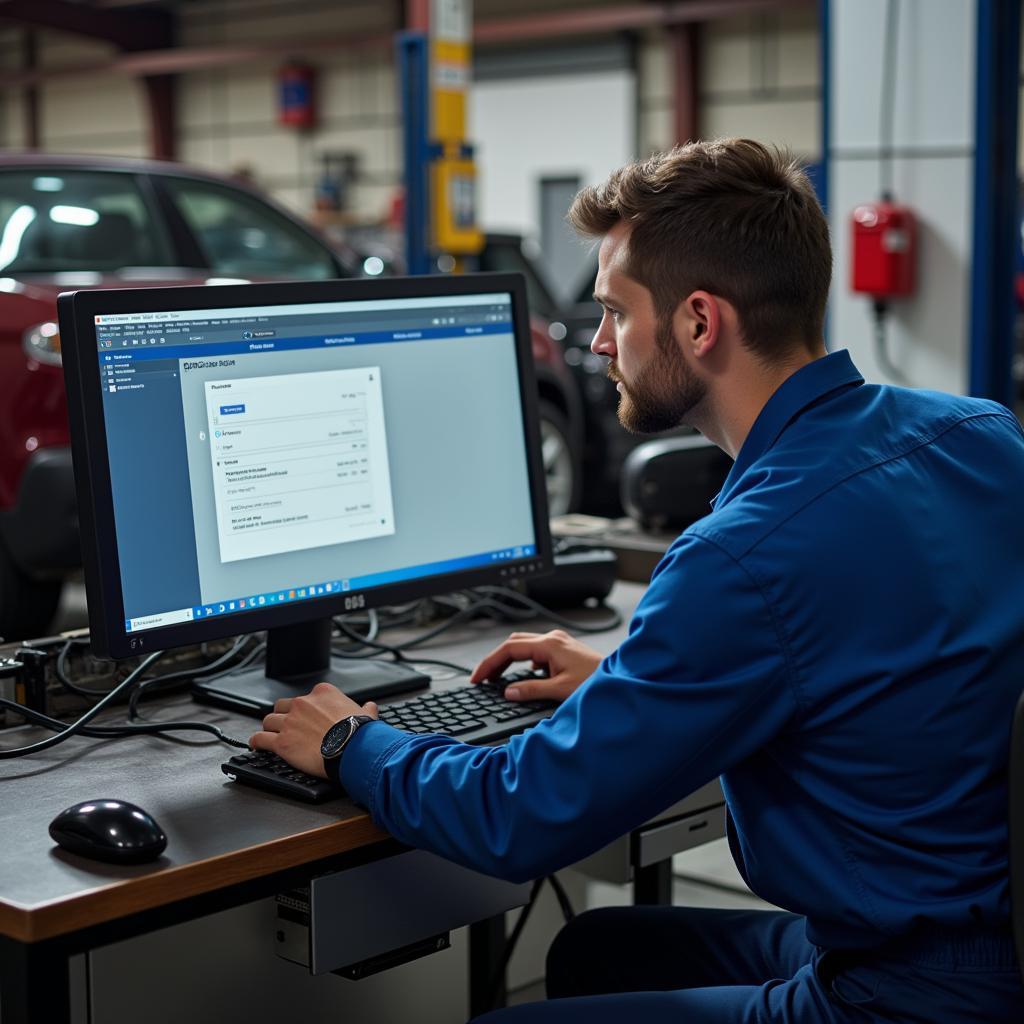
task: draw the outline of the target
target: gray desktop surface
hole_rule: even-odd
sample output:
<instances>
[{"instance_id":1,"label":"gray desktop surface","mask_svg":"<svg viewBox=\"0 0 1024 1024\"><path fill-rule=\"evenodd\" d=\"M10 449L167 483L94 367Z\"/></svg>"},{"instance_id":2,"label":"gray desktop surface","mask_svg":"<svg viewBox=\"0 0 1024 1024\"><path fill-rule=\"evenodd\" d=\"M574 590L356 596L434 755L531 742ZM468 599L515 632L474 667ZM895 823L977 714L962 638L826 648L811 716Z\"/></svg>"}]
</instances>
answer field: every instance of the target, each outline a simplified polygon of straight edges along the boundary
<instances>
[{"instance_id":1,"label":"gray desktop surface","mask_svg":"<svg viewBox=\"0 0 1024 1024\"><path fill-rule=\"evenodd\" d=\"M345 797L319 805L301 804L226 780L219 767L233 751L224 744L203 739L181 742L144 737L118 741L75 738L53 749L27 758L0 761L0 835L3 839L0 863L0 933L28 942L207 892L221 885L244 881L387 840L363 811ZM115 798L138 804L156 818L168 836L168 847L160 860L144 865L108 865L59 851L48 835L48 824L62 809L86 799ZM470 666L503 639L510 627L477 622L460 628L421 649L424 657L448 658ZM154 719L208 721L243 741L256 729L257 720L227 710L197 705L185 697L156 702L145 714ZM612 604L628 618L643 590L635 584L618 584L612 594ZM9 748L49 735L38 730L18 728L0 731L0 747ZM678 816L718 798L705 786L696 796L667 810L655 820ZM625 635L628 621L617 629L585 638L594 648L610 652ZM466 677L452 677L435 685L464 685Z\"/></svg>"}]
</instances>

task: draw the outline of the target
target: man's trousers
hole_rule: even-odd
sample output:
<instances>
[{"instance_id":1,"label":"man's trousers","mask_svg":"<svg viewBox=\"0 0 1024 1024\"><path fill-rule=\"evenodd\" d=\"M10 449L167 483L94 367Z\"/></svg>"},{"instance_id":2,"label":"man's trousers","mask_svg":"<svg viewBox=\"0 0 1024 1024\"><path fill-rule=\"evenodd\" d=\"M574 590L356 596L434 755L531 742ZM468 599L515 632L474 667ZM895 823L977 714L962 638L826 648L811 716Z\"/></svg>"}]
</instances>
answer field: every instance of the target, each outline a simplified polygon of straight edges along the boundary
<instances>
[{"instance_id":1,"label":"man's trousers","mask_svg":"<svg viewBox=\"0 0 1024 1024\"><path fill-rule=\"evenodd\" d=\"M934 928L870 954L822 950L806 941L804 918L782 912L648 907L624 907L589 911L569 923L553 942L547 961L547 1001L500 1010L477 1019L477 1024L624 1024L932 1024L1021 1024L1024 1020L1024 992L1009 930L945 934Z\"/></svg>"}]
</instances>

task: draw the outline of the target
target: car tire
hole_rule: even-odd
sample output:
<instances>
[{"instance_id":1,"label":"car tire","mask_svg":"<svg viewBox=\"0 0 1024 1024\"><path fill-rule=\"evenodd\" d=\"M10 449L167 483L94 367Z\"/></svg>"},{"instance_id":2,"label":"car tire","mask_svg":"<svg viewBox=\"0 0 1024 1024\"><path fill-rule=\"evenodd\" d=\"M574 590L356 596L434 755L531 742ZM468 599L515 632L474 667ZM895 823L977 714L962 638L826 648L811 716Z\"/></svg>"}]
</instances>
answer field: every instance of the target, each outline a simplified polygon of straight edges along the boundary
<instances>
[{"instance_id":1,"label":"car tire","mask_svg":"<svg viewBox=\"0 0 1024 1024\"><path fill-rule=\"evenodd\" d=\"M542 399L539 403L539 413L543 467L548 495L549 513L551 517L564 514L577 508L582 488L582 476L578 454L573 451L568 421L564 413L555 405Z\"/></svg>"},{"instance_id":2,"label":"car tire","mask_svg":"<svg viewBox=\"0 0 1024 1024\"><path fill-rule=\"evenodd\" d=\"M11 643L46 635L53 621L62 590L62 581L56 580L37 581L24 574L14 563L6 547L0 542L0 636Z\"/></svg>"}]
</instances>

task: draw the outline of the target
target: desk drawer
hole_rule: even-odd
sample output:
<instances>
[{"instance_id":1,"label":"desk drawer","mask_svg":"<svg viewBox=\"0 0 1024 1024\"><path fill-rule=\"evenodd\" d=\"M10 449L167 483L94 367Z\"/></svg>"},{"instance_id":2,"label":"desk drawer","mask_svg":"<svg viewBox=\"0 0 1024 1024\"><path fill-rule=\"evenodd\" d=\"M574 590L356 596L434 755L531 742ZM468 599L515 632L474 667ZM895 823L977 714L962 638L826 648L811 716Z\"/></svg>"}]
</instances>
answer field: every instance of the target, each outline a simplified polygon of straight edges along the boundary
<instances>
[{"instance_id":1,"label":"desk drawer","mask_svg":"<svg viewBox=\"0 0 1024 1024\"><path fill-rule=\"evenodd\" d=\"M283 958L310 968L312 974L322 974L385 957L395 951L411 950L450 931L524 905L529 897L530 884L515 885L469 870L430 853L410 851L351 869L317 877L308 888L278 897L277 952ZM410 959L440 946L423 948L404 959Z\"/></svg>"}]
</instances>

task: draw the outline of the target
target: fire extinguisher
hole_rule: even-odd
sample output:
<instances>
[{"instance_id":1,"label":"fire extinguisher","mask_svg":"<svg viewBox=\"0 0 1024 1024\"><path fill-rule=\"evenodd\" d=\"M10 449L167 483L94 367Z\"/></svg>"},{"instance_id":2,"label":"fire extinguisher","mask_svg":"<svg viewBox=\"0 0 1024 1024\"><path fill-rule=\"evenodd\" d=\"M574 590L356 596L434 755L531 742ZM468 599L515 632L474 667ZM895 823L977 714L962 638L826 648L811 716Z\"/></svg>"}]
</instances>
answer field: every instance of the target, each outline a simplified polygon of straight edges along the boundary
<instances>
[{"instance_id":1,"label":"fire extinguisher","mask_svg":"<svg viewBox=\"0 0 1024 1024\"><path fill-rule=\"evenodd\" d=\"M278 85L279 107L278 120L281 125L300 128L310 128L314 125L316 117L315 94L316 75L315 70L307 65L295 62L290 62L281 68L278 74Z\"/></svg>"},{"instance_id":2,"label":"fire extinguisher","mask_svg":"<svg viewBox=\"0 0 1024 1024\"><path fill-rule=\"evenodd\" d=\"M900 383L908 383L905 374L892 362L887 345L887 321L891 301L909 297L915 291L918 242L917 218L911 208L892 201L891 194L884 194L880 201L857 206L851 216L852 259L851 264L851 290L871 297L874 312L876 353L879 364L888 376Z\"/></svg>"}]
</instances>

